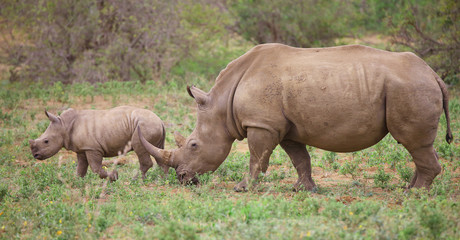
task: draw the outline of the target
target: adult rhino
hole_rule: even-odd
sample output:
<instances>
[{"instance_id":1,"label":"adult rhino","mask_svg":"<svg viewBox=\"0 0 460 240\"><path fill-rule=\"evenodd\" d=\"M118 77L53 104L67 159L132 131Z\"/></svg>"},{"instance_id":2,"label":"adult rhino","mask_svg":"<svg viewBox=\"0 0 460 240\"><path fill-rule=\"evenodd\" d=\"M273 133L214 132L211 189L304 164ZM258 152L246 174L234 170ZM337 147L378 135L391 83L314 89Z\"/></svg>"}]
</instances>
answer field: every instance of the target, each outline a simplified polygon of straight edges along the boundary
<instances>
[{"instance_id":1,"label":"adult rhino","mask_svg":"<svg viewBox=\"0 0 460 240\"><path fill-rule=\"evenodd\" d=\"M287 152L299 176L295 188L315 189L315 184L311 176L311 164L306 145L336 152L352 152L367 148L379 142L388 132L410 152L416 165L415 175L409 187L429 187L441 170L437 155L433 147L440 116L444 109L447 121L447 143L452 141L448 108L448 97L445 84L424 61L412 53L405 52L397 53L356 45L322 48L296 48L278 44L263 44L255 47L229 64L219 75L212 89L207 93L195 87L188 88L188 92L198 104L196 128L187 139L178 140L178 149L170 151L163 150L150 144L141 137L141 142L158 161L175 168L180 182L196 181L194 175L216 170L228 155L234 140L247 138L250 152L250 177L256 181L259 174L267 170L271 153L278 144ZM234 186L236 191L247 190L248 178Z\"/></svg>"}]
</instances>

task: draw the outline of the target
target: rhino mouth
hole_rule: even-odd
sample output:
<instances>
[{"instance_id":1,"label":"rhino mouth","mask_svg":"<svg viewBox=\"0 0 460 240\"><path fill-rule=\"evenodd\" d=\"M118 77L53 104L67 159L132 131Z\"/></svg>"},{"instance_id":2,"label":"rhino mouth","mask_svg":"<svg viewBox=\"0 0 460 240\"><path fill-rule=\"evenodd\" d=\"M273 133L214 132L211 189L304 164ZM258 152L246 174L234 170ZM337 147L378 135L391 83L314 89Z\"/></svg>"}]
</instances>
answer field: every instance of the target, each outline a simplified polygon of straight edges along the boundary
<instances>
[{"instance_id":1,"label":"rhino mouth","mask_svg":"<svg viewBox=\"0 0 460 240\"><path fill-rule=\"evenodd\" d=\"M45 158L43 155L36 153L32 155L34 156L33 157L38 160L44 160Z\"/></svg>"},{"instance_id":2,"label":"rhino mouth","mask_svg":"<svg viewBox=\"0 0 460 240\"><path fill-rule=\"evenodd\" d=\"M37 151L32 151L32 154L35 159L40 160L44 160L47 158L42 154L41 154Z\"/></svg>"},{"instance_id":3,"label":"rhino mouth","mask_svg":"<svg viewBox=\"0 0 460 240\"><path fill-rule=\"evenodd\" d=\"M189 172L183 171L177 173L177 178L181 184L186 185L197 185L199 184L199 180L198 179L195 175L196 174L190 174Z\"/></svg>"}]
</instances>

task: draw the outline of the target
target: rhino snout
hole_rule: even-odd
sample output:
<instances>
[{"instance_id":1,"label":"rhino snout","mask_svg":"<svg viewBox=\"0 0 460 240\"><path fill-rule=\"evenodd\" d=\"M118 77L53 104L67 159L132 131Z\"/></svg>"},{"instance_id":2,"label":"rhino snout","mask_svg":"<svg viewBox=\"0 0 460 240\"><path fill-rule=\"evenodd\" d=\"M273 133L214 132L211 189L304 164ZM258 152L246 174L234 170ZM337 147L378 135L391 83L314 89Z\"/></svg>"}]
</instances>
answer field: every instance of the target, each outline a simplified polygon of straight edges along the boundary
<instances>
[{"instance_id":1,"label":"rhino snout","mask_svg":"<svg viewBox=\"0 0 460 240\"><path fill-rule=\"evenodd\" d=\"M195 175L185 171L182 171L177 173L177 177L179 181L182 184L189 185L197 185L199 182L198 178Z\"/></svg>"},{"instance_id":2,"label":"rhino snout","mask_svg":"<svg viewBox=\"0 0 460 240\"><path fill-rule=\"evenodd\" d=\"M38 160L43 160L46 158L41 154L33 151L32 153L34 158Z\"/></svg>"}]
</instances>

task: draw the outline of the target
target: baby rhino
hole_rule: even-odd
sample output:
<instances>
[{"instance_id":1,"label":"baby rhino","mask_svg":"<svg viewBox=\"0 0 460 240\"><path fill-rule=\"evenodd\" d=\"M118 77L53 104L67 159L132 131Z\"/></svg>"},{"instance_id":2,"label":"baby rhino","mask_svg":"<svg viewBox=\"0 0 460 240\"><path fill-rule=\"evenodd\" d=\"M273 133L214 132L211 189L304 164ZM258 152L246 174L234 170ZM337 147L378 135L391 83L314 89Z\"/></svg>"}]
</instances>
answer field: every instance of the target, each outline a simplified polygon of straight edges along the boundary
<instances>
[{"instance_id":1,"label":"baby rhino","mask_svg":"<svg viewBox=\"0 0 460 240\"><path fill-rule=\"evenodd\" d=\"M148 153L140 142L136 128L139 126L148 142L160 148L164 148L165 132L163 123L157 115L148 110L127 106L121 106L108 110L76 110L71 108L64 111L60 116L56 116L46 111L44 111L51 122L47 129L38 139L29 141L33 157L39 160L43 160L52 157L63 147L68 150L76 152L78 161L77 166L77 174L81 177L85 176L89 165L94 173L98 173L101 178L105 178L108 176L112 182L119 178L116 169L108 174L102 167L102 161L103 157L114 157L127 150L129 151L134 150L138 157L143 179L148 170L153 164ZM168 167L164 165L159 164L165 173L168 171Z\"/></svg>"}]
</instances>

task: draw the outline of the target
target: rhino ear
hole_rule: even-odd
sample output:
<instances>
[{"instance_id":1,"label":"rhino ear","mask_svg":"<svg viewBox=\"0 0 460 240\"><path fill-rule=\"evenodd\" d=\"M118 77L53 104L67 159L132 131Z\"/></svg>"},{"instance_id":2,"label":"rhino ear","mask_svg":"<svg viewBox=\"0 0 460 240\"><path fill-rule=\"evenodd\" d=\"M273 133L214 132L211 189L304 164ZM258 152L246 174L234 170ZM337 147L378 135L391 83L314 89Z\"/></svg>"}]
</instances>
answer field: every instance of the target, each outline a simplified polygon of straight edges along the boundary
<instances>
[{"instance_id":1,"label":"rhino ear","mask_svg":"<svg viewBox=\"0 0 460 240\"><path fill-rule=\"evenodd\" d=\"M56 116L52 114L45 110L45 113L47 117L48 117L51 122L55 123L59 122L59 118Z\"/></svg>"},{"instance_id":2,"label":"rhino ear","mask_svg":"<svg viewBox=\"0 0 460 240\"><path fill-rule=\"evenodd\" d=\"M176 144L179 148L183 146L184 145L185 145L186 138L182 136L179 132L175 131L174 134L174 136Z\"/></svg>"},{"instance_id":3,"label":"rhino ear","mask_svg":"<svg viewBox=\"0 0 460 240\"><path fill-rule=\"evenodd\" d=\"M194 98L196 102L200 105L204 105L208 102L209 98L208 94L205 92L194 86L187 86L187 90L190 96Z\"/></svg>"}]
</instances>

